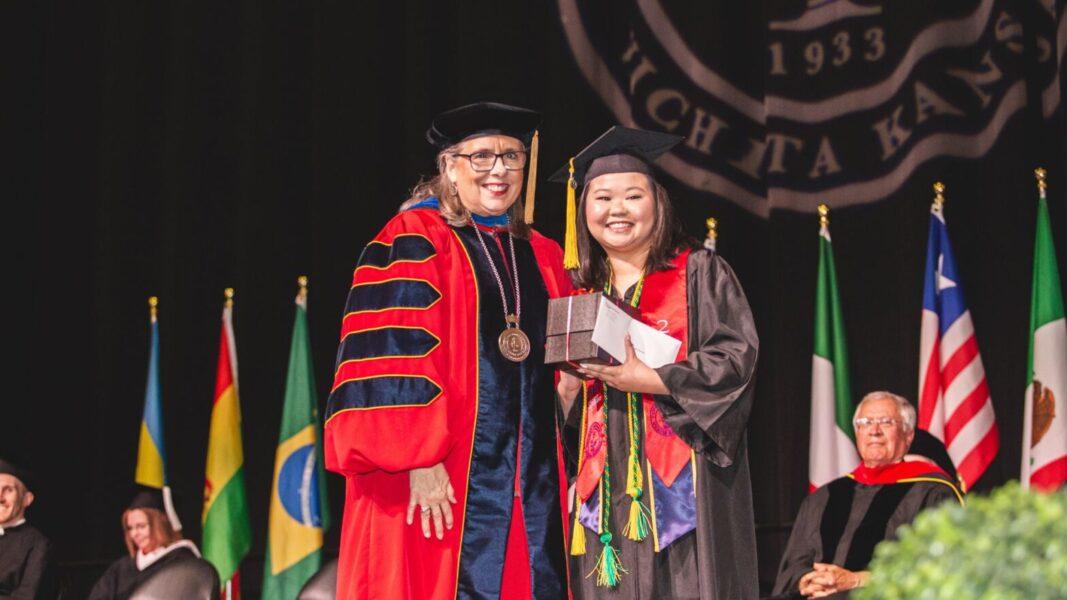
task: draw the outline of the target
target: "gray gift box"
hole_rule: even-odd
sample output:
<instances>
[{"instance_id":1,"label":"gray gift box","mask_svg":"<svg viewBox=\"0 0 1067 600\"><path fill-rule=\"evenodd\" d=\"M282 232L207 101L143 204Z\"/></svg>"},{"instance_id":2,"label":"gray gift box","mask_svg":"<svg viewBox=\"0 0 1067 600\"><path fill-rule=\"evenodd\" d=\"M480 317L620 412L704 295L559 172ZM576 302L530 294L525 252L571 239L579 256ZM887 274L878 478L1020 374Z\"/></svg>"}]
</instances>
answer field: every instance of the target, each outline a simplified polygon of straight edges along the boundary
<instances>
[{"instance_id":1,"label":"gray gift box","mask_svg":"<svg viewBox=\"0 0 1067 600\"><path fill-rule=\"evenodd\" d=\"M598 315L601 298L606 298L636 319L640 318L638 311L626 303L600 292L550 299L548 309L545 362L562 370L571 371L576 370L576 363L612 364L617 362L609 353L592 342L592 334Z\"/></svg>"}]
</instances>

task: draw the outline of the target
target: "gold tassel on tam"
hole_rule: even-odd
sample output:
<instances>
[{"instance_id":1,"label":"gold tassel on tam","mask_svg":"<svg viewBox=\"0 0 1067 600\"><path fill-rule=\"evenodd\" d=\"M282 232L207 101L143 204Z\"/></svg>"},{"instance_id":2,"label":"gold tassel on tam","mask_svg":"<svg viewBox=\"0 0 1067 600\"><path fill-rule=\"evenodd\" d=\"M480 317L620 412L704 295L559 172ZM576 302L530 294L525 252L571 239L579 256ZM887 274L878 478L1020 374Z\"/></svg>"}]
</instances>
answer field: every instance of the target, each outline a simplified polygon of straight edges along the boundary
<instances>
[{"instance_id":1,"label":"gold tassel on tam","mask_svg":"<svg viewBox=\"0 0 1067 600\"><path fill-rule=\"evenodd\" d=\"M575 197L577 185L574 176L574 158L570 158L569 163L569 176L567 184L564 259L563 265L565 269L571 270L580 268L577 248L576 201Z\"/></svg>"},{"instance_id":2,"label":"gold tassel on tam","mask_svg":"<svg viewBox=\"0 0 1067 600\"><path fill-rule=\"evenodd\" d=\"M539 138L538 131L535 130L532 139L529 150L529 160L524 219L527 224L534 224L535 193L536 189L537 165Z\"/></svg>"}]
</instances>

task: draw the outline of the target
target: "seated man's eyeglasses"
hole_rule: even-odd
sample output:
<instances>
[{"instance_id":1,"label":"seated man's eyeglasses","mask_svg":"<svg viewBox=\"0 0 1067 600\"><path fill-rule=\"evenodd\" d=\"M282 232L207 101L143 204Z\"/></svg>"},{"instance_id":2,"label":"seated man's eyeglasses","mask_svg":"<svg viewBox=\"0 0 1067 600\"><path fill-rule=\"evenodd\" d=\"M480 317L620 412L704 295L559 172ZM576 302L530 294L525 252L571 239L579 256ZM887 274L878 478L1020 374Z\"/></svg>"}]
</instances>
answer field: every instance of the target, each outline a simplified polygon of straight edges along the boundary
<instances>
[{"instance_id":1,"label":"seated man's eyeglasses","mask_svg":"<svg viewBox=\"0 0 1067 600\"><path fill-rule=\"evenodd\" d=\"M891 417L879 417L875 418L867 417L859 417L853 421L854 427L858 429L865 429L876 424L882 427L887 427L895 424L898 420Z\"/></svg>"},{"instance_id":2,"label":"seated man's eyeglasses","mask_svg":"<svg viewBox=\"0 0 1067 600\"><path fill-rule=\"evenodd\" d=\"M487 172L493 169L498 159L501 160L506 170L519 170L523 169L526 163L526 151L511 150L503 153L498 154L486 151L480 151L469 154L464 154L456 153L452 156L467 158L471 165L472 170L476 172Z\"/></svg>"}]
</instances>

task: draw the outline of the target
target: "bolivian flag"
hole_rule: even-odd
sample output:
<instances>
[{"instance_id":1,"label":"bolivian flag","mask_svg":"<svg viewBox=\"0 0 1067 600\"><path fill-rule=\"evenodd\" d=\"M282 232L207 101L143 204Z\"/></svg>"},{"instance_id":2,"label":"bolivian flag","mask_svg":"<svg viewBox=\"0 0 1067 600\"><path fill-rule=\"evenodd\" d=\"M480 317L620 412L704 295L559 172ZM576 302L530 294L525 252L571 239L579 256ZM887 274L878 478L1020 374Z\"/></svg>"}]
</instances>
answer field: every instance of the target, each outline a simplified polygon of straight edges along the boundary
<instances>
[{"instance_id":1,"label":"bolivian flag","mask_svg":"<svg viewBox=\"0 0 1067 600\"><path fill-rule=\"evenodd\" d=\"M222 320L215 395L211 418L204 491L203 526L203 556L216 567L225 588L232 590L230 597L238 597L237 585L225 585L235 579L241 559L249 552L251 535L243 473L243 457L237 371L236 350L232 322L233 288L227 288Z\"/></svg>"},{"instance_id":2,"label":"bolivian flag","mask_svg":"<svg viewBox=\"0 0 1067 600\"><path fill-rule=\"evenodd\" d=\"M321 437L308 333L306 305L307 297L306 278L301 276L292 336L281 426L276 456L269 513L269 536L265 561L262 599L267 600L290 600L297 597L302 586L320 568L323 531L329 527L329 512L326 494Z\"/></svg>"}]
</instances>

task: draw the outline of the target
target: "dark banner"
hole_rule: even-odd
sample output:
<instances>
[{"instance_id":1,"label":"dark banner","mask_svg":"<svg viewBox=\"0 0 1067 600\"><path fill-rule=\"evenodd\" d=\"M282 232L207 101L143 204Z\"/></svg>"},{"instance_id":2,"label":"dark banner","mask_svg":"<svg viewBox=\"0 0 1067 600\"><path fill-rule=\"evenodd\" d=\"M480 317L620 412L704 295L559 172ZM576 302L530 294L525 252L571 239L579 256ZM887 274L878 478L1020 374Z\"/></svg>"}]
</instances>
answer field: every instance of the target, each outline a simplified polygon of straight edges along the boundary
<instances>
[{"instance_id":1,"label":"dark banner","mask_svg":"<svg viewBox=\"0 0 1067 600\"><path fill-rule=\"evenodd\" d=\"M667 172L693 188L717 194L762 217L779 208L812 212L820 202L839 207L885 199L904 185L920 165L939 157L978 159L994 149L1008 123L1031 116L1038 128L1060 118L1063 57L1067 42L1067 17L1052 1L886 2L827 0L771 3L682 3L636 0L620 10L618 2L558 1L569 45L583 74L620 123L685 135L687 140L660 163Z\"/></svg>"}]
</instances>

